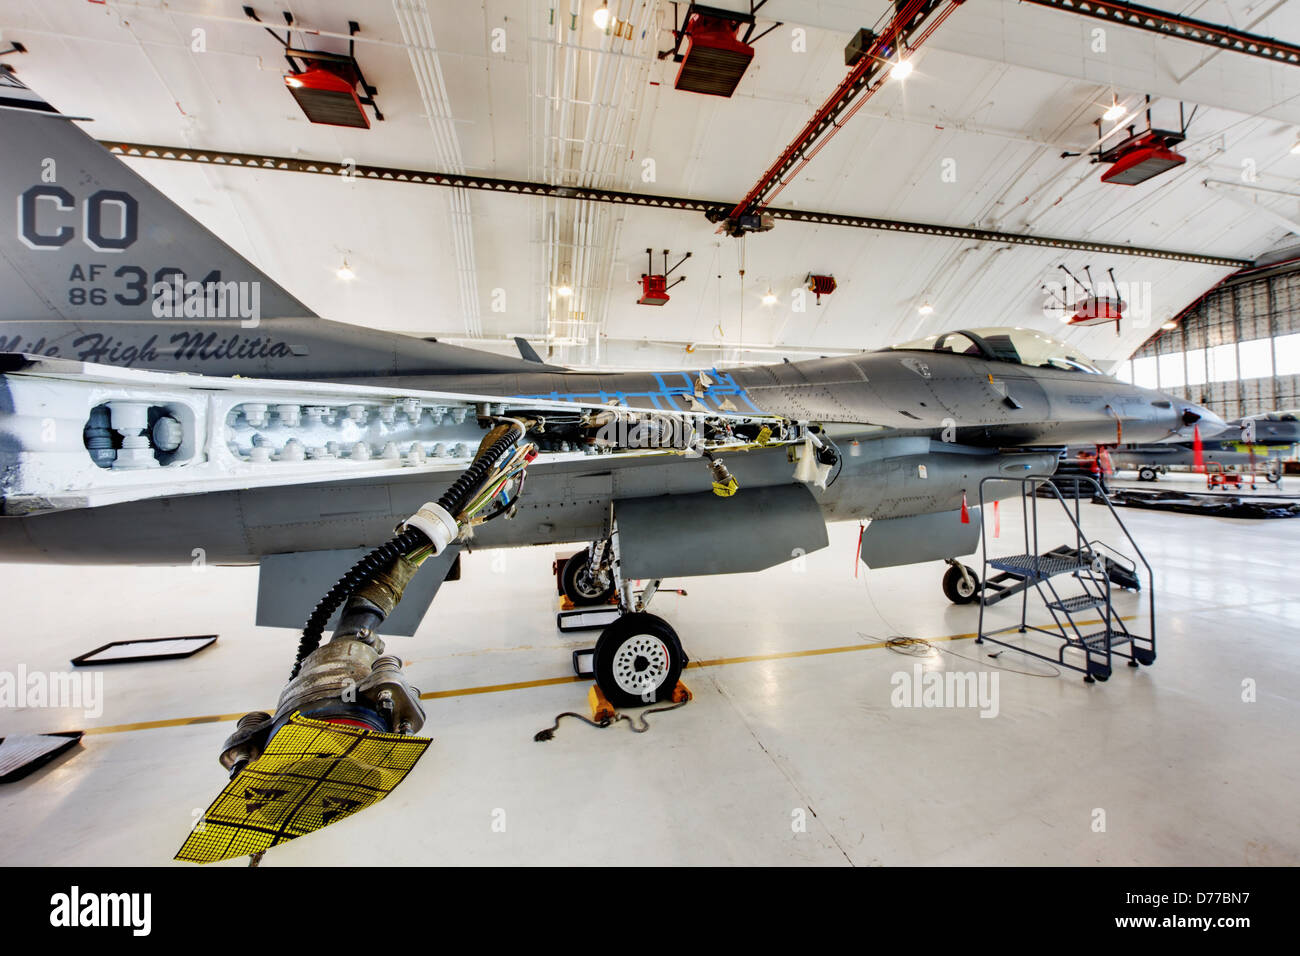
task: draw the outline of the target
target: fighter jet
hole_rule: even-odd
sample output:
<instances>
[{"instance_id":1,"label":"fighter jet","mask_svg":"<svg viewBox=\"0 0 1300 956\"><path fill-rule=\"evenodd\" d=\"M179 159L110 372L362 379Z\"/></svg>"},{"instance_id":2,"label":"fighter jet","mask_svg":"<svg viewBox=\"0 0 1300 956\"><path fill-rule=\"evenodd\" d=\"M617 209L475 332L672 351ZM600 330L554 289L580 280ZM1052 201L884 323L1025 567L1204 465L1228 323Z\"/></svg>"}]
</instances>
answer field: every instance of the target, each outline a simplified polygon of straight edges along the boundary
<instances>
[{"instance_id":1,"label":"fighter jet","mask_svg":"<svg viewBox=\"0 0 1300 956\"><path fill-rule=\"evenodd\" d=\"M526 346L513 358L325 320L226 245L8 72L0 79L0 496L0 559L12 562L261 565L257 623L298 627L312 607L301 581L328 582L477 462L485 432L518 422L515 440L533 444L526 492L504 479L481 514L510 519L476 523L439 553L425 584L411 587L385 630L411 634L460 549L586 543L565 569L566 593L580 605L622 600L624 611L642 612L650 597L631 593L630 580L757 571L827 546L826 522L868 520L860 556L871 568L947 560L946 593L969 601L975 585L958 559L976 549L980 523L964 519L984 477L1050 474L1067 443L1147 442L1219 431L1223 423L1204 407L1103 375L1076 350L1029 329L969 329L862 354L770 365L627 373L579 372L545 364Z\"/></svg>"},{"instance_id":2,"label":"fighter jet","mask_svg":"<svg viewBox=\"0 0 1300 956\"><path fill-rule=\"evenodd\" d=\"M1224 430L1211 439L1202 441L1201 464L1262 470L1269 483L1277 483L1281 478L1283 461L1295 459L1300 440L1300 410L1284 410L1249 416L1227 423ZM1141 481L1153 481L1171 468L1193 468L1198 464L1194 441L1168 441L1154 444L1126 444L1109 451L1115 468L1136 470Z\"/></svg>"}]
</instances>

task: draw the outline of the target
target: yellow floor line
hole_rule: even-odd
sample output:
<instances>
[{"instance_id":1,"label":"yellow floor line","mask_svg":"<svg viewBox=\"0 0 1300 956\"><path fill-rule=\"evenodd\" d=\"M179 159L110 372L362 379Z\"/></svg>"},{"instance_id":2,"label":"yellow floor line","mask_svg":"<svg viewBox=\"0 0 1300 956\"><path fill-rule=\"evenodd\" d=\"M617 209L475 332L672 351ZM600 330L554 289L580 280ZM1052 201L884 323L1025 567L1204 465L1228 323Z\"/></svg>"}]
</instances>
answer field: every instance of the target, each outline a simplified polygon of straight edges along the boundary
<instances>
[{"instance_id":1,"label":"yellow floor line","mask_svg":"<svg viewBox=\"0 0 1300 956\"><path fill-rule=\"evenodd\" d=\"M687 668L712 667L743 663L781 660L880 649L888 647L888 641L873 642L832 647L692 661ZM567 676L428 692L419 695L422 700L449 698L583 682L590 679L574 676ZM244 715L237 713L157 720L89 728L83 732L87 735L112 734L237 720ZM924 639L931 643L975 639L976 632ZM1076 622L1081 626L1102 623L1100 619ZM1133 616L1120 618L1126 621L1135 620Z\"/></svg>"}]
</instances>

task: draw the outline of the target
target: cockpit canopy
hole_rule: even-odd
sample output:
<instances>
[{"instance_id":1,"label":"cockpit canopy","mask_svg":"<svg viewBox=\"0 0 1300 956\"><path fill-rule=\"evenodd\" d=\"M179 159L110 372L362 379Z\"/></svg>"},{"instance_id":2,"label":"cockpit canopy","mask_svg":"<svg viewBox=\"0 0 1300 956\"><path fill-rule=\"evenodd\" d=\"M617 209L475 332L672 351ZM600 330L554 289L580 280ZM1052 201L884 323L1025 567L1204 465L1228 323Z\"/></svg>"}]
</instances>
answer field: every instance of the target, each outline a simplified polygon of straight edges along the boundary
<instances>
[{"instance_id":1,"label":"cockpit canopy","mask_svg":"<svg viewBox=\"0 0 1300 956\"><path fill-rule=\"evenodd\" d=\"M924 351L937 351L976 356L989 360L1094 374L1102 374L1093 364L1075 348L1034 330L1020 328L988 327L947 332L891 347L895 350Z\"/></svg>"}]
</instances>

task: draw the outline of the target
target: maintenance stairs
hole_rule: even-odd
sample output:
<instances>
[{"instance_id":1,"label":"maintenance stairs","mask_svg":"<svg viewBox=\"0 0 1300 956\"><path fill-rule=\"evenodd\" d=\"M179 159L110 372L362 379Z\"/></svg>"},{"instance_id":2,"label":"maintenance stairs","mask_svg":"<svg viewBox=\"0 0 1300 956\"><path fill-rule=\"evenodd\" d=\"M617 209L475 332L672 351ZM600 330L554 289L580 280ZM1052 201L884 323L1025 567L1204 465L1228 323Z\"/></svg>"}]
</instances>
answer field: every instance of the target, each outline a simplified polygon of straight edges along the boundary
<instances>
[{"instance_id":1,"label":"maintenance stairs","mask_svg":"<svg viewBox=\"0 0 1300 956\"><path fill-rule=\"evenodd\" d=\"M1126 659L1130 667L1155 663L1155 599L1150 565L1097 482L1091 478L1070 476L1079 486L1069 502L1048 476L1026 476L1019 478L989 477L980 482L983 571L981 576L979 629L976 643L991 642L1083 673L1087 683L1109 679L1114 657ZM990 558L985 486L993 482L1019 484L1023 519L1023 553ZM1117 528L1122 532L1136 559L1084 533L1080 500L1085 497L1106 507ZM1039 549L1039 501L1054 501L1059 505L1073 530L1074 541L1045 552ZM1113 604L1113 594L1118 589L1142 591L1145 579L1149 636L1133 632ZM1021 596L1020 623L986 631L986 609L1016 596ZM998 637L1013 632L1024 635L1034 631L1058 642L1052 655ZM1029 623L1031 596L1049 612L1052 626Z\"/></svg>"}]
</instances>

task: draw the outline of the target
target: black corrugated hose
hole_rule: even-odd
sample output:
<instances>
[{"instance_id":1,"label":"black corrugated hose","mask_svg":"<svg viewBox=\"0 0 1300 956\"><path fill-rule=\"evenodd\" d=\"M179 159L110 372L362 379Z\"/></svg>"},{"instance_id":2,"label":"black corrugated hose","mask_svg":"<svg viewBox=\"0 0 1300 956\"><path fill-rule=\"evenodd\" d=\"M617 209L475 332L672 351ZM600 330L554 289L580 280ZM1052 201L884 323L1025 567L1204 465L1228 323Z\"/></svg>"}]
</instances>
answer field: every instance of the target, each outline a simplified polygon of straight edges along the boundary
<instances>
[{"instance_id":1,"label":"black corrugated hose","mask_svg":"<svg viewBox=\"0 0 1300 956\"><path fill-rule=\"evenodd\" d=\"M363 556L344 574L318 603L305 624L290 678L296 678L306 657L319 647L325 626L334 613L352 593L398 558L431 544L430 538L418 529L412 526ZM458 515L478 492L488 474L497 461L525 435L523 427L515 422L509 422L510 430L477 456L473 462L438 500L437 504L453 516Z\"/></svg>"}]
</instances>

